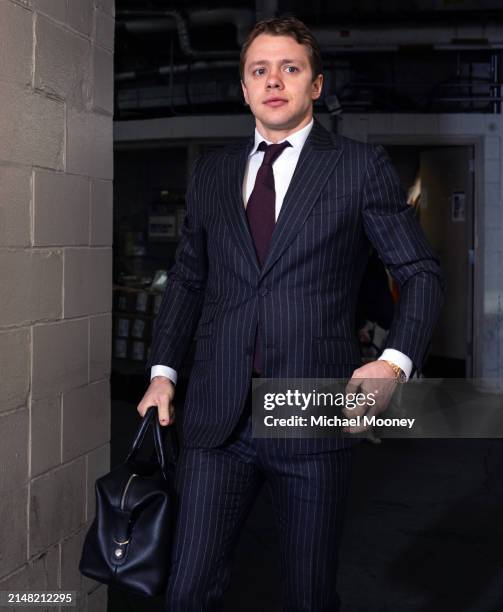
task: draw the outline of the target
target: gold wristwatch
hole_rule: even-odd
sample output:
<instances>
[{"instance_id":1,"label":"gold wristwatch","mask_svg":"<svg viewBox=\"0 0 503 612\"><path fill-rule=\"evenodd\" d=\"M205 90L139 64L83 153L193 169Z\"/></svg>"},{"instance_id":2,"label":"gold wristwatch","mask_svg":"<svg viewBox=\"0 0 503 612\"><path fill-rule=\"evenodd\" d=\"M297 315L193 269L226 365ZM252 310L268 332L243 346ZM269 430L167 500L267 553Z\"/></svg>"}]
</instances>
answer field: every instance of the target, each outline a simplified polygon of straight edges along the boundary
<instances>
[{"instance_id":1,"label":"gold wristwatch","mask_svg":"<svg viewBox=\"0 0 503 612\"><path fill-rule=\"evenodd\" d=\"M399 366L392 362L387 360L382 360L384 361L393 369L397 382L402 383L406 382L407 378L404 372Z\"/></svg>"}]
</instances>

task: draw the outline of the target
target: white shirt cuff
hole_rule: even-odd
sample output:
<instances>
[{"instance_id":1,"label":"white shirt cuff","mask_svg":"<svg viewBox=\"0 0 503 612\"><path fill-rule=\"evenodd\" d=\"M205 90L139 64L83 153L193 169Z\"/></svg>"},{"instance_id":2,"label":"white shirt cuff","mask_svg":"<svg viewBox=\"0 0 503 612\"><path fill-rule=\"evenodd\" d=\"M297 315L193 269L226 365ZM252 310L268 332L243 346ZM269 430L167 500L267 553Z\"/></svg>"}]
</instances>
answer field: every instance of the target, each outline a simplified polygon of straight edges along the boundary
<instances>
[{"instance_id":1,"label":"white shirt cuff","mask_svg":"<svg viewBox=\"0 0 503 612\"><path fill-rule=\"evenodd\" d=\"M379 359L380 360L385 360L390 361L400 367L405 374L407 380L408 380L412 371L413 364L410 358L401 352L395 349L390 348L386 348L383 352Z\"/></svg>"},{"instance_id":2,"label":"white shirt cuff","mask_svg":"<svg viewBox=\"0 0 503 612\"><path fill-rule=\"evenodd\" d=\"M160 365L156 365L151 367L151 373L150 380L156 376L162 376L168 378L176 385L177 381L177 373L174 369L167 366Z\"/></svg>"}]
</instances>

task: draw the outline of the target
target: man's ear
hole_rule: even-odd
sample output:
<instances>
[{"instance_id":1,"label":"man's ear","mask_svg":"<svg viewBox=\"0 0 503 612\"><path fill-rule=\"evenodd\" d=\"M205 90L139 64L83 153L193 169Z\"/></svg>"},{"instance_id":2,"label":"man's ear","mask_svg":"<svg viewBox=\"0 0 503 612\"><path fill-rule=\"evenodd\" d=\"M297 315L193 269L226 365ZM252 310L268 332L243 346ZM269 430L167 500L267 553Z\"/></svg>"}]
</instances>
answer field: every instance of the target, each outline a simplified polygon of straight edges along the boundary
<instances>
[{"instance_id":1,"label":"man's ear","mask_svg":"<svg viewBox=\"0 0 503 612\"><path fill-rule=\"evenodd\" d=\"M312 83L312 90L311 95L313 100L315 100L319 98L321 94L322 90L323 82L323 74L319 74L314 80Z\"/></svg>"},{"instance_id":2,"label":"man's ear","mask_svg":"<svg viewBox=\"0 0 503 612\"><path fill-rule=\"evenodd\" d=\"M244 98L245 102L245 104L249 105L248 94L246 86L243 81L242 79L241 81L241 85Z\"/></svg>"}]
</instances>

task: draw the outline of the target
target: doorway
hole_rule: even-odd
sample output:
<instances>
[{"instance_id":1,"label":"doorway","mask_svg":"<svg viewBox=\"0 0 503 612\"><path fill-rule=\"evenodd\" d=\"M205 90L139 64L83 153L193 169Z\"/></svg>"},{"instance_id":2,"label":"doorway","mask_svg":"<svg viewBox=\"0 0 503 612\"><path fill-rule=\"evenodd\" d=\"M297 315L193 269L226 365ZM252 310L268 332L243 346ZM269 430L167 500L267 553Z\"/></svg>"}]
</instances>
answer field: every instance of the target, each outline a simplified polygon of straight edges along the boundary
<instances>
[{"instance_id":1,"label":"doorway","mask_svg":"<svg viewBox=\"0 0 503 612\"><path fill-rule=\"evenodd\" d=\"M403 187L408 196L409 203L415 207L419 221L428 240L438 257L445 280L445 302L434 332L424 369L425 376L466 378L473 376L474 368L473 334L474 302L474 147L470 145L442 146L429 146L391 145L386 148L398 173Z\"/></svg>"}]
</instances>

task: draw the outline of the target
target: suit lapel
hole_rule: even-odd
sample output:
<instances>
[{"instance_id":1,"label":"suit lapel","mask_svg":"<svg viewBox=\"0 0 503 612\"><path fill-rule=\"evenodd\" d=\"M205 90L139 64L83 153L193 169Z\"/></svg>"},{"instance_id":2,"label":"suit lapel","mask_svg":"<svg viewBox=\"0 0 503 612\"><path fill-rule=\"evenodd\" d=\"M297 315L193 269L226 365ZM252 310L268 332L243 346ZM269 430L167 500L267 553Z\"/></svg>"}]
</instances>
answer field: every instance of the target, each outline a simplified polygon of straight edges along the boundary
<instances>
[{"instance_id":1,"label":"suit lapel","mask_svg":"<svg viewBox=\"0 0 503 612\"><path fill-rule=\"evenodd\" d=\"M227 151L220 166L220 179L219 183L221 191L220 196L225 219L238 248L249 263L259 272L260 268L257 258L253 241L248 225L243 199L242 189L247 160L254 143L254 136L237 144Z\"/></svg>"},{"instance_id":2,"label":"suit lapel","mask_svg":"<svg viewBox=\"0 0 503 612\"><path fill-rule=\"evenodd\" d=\"M300 230L317 199L324 185L333 171L342 153L342 148L336 139L315 119L312 129L303 147L288 189L282 204L281 210L274 229L267 257L261 272L261 278L268 272Z\"/></svg>"},{"instance_id":3,"label":"suit lapel","mask_svg":"<svg viewBox=\"0 0 503 612\"><path fill-rule=\"evenodd\" d=\"M245 211L242 192L244 176L249 153L253 147L254 137L238 142L226 152L219 167L219 177L220 199L226 222L236 244L244 257L262 278L268 272L300 230L324 185L340 157L342 150L336 139L315 119L312 129L302 149L296 168L285 196L277 222L274 229L267 257L262 270L259 266Z\"/></svg>"}]
</instances>

